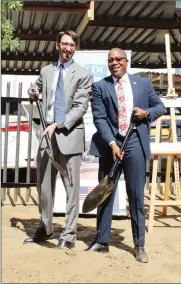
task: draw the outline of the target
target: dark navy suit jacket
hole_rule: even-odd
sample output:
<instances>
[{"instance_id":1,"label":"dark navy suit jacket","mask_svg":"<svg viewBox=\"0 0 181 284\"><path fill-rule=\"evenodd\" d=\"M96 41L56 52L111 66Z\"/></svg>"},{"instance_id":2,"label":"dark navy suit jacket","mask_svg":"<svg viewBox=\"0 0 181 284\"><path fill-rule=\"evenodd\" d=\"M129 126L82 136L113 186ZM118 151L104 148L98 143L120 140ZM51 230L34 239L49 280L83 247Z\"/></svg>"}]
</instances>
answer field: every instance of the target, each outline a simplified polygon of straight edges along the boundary
<instances>
[{"instance_id":1,"label":"dark navy suit jacket","mask_svg":"<svg viewBox=\"0 0 181 284\"><path fill-rule=\"evenodd\" d=\"M119 133L118 126L118 102L113 79L111 75L97 82L94 82L92 86L92 95L91 104L93 116L93 119L97 132L93 135L90 148L90 154L95 156L102 157L107 156L110 152L110 148L109 143L112 141L116 141ZM152 122L165 113L165 108L159 97L154 90L149 81L149 79L140 77L135 75L128 74L132 89L133 97L133 106L142 108L149 111L149 121L138 122L137 128L146 157L149 161L151 159L150 144L150 122Z\"/></svg>"}]
</instances>

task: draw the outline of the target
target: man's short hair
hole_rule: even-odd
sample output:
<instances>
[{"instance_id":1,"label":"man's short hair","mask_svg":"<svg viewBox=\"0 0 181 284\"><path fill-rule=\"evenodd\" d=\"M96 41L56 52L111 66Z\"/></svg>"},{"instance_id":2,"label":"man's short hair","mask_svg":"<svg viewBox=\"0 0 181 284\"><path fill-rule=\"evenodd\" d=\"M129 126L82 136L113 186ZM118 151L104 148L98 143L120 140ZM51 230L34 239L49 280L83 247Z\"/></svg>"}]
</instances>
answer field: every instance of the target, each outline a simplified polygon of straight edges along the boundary
<instances>
[{"instance_id":1,"label":"man's short hair","mask_svg":"<svg viewBox=\"0 0 181 284\"><path fill-rule=\"evenodd\" d=\"M56 41L60 43L61 39L64 35L66 35L70 36L77 46L78 41L78 37L77 37L76 33L70 30L66 30L68 31L62 31L58 33L56 37Z\"/></svg>"}]
</instances>

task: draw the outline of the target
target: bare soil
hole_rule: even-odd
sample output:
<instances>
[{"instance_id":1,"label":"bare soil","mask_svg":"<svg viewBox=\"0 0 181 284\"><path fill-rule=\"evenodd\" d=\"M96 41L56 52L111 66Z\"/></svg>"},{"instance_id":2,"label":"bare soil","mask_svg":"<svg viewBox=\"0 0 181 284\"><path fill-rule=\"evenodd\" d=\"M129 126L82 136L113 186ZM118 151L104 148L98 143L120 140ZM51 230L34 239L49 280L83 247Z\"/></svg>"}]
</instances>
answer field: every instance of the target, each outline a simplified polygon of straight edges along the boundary
<instances>
[{"instance_id":1,"label":"bare soil","mask_svg":"<svg viewBox=\"0 0 181 284\"><path fill-rule=\"evenodd\" d=\"M59 235L64 225L64 217L54 217L54 229L57 235L57 239L38 244L23 244L23 240L32 234L38 226L39 218L38 209L36 205L37 196L34 189L33 197L27 205L23 196L13 206L8 196L2 207L2 282L7 283L110 283L181 283L181 209L177 207L168 209L168 216L163 218L161 208L157 207L155 214L154 232L151 234L146 233L146 250L149 256L149 264L143 264L136 262L132 252L133 246L130 219L120 218L114 218L112 225L112 239L110 245L110 253L103 254L83 251L94 239L96 231L95 228L96 220L94 217L90 218L80 217L78 227L78 235L75 248L69 251L65 250L55 250L54 248L58 241ZM145 204L146 212L148 218L148 205ZM13 198L13 189L10 194ZM147 203L147 198L145 197Z\"/></svg>"}]
</instances>

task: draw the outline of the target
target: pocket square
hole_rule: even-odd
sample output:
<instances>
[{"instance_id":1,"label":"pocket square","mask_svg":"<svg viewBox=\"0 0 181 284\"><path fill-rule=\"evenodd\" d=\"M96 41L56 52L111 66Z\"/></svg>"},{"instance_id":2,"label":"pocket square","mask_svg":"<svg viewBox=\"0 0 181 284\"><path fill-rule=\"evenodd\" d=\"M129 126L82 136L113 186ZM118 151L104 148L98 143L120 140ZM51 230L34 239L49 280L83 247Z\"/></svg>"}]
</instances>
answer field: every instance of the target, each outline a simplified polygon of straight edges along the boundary
<instances>
[{"instance_id":1,"label":"pocket square","mask_svg":"<svg viewBox=\"0 0 181 284\"><path fill-rule=\"evenodd\" d=\"M133 84L138 84L135 82L133 82Z\"/></svg>"}]
</instances>

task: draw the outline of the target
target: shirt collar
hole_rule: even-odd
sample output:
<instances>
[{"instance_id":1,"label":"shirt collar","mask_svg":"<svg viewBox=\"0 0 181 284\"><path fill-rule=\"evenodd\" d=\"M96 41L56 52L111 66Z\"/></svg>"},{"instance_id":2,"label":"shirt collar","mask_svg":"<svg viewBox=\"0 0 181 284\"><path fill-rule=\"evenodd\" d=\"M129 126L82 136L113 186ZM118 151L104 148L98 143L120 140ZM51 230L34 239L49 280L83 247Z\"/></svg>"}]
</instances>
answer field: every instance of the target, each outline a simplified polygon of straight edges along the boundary
<instances>
[{"instance_id":1,"label":"shirt collar","mask_svg":"<svg viewBox=\"0 0 181 284\"><path fill-rule=\"evenodd\" d=\"M72 57L70 60L64 63L63 62L63 67L65 70L70 67L70 66L73 62L73 61ZM57 65L57 69L59 69L60 65L61 64L62 64L60 60L58 60Z\"/></svg>"},{"instance_id":2,"label":"shirt collar","mask_svg":"<svg viewBox=\"0 0 181 284\"><path fill-rule=\"evenodd\" d=\"M123 80L121 81L128 83L129 81L128 73L125 73L121 79ZM115 85L117 82L118 78L115 78L113 75L112 77Z\"/></svg>"}]
</instances>

